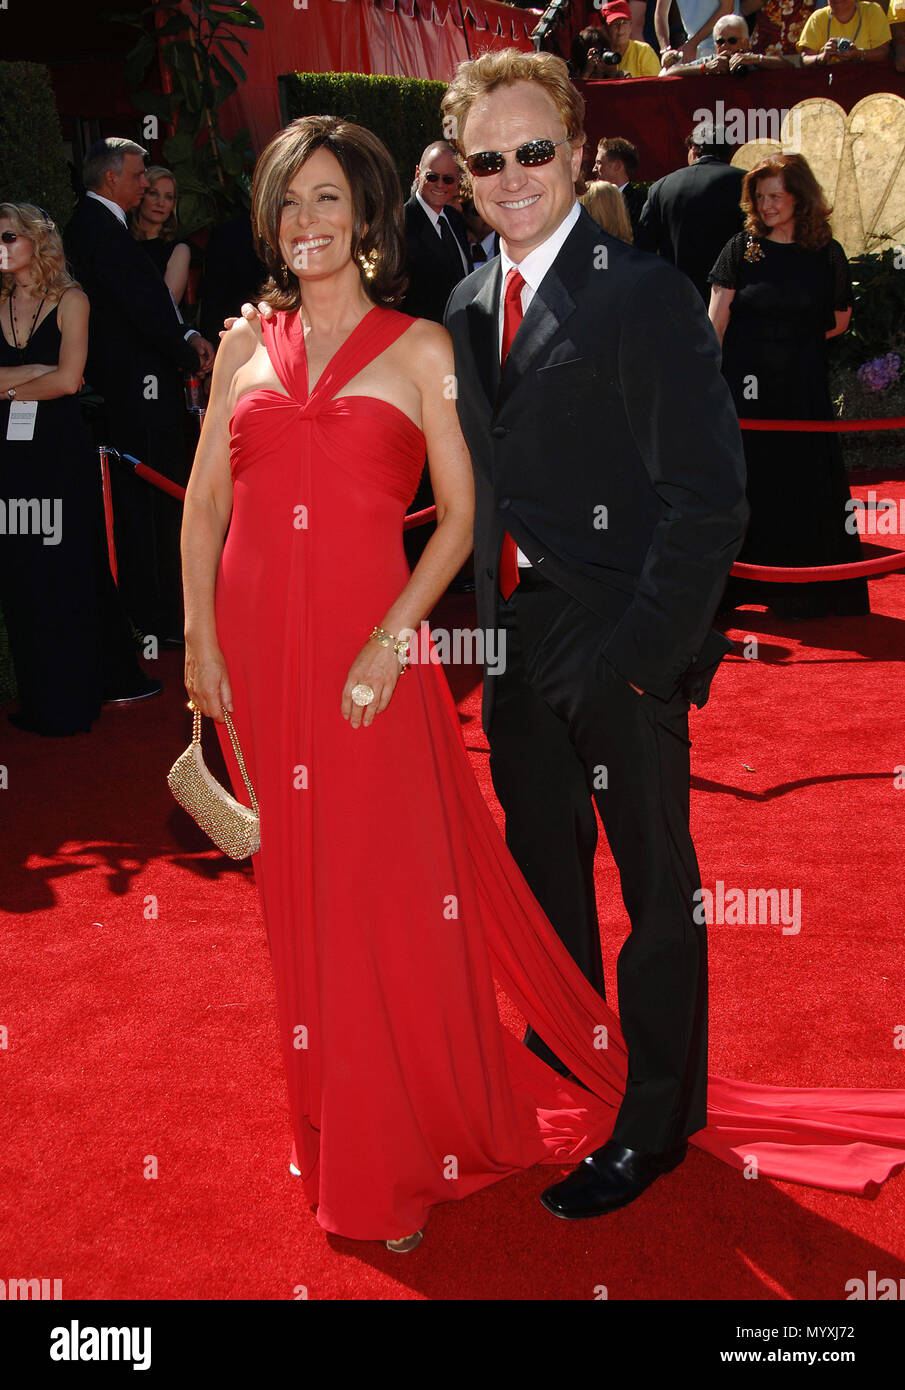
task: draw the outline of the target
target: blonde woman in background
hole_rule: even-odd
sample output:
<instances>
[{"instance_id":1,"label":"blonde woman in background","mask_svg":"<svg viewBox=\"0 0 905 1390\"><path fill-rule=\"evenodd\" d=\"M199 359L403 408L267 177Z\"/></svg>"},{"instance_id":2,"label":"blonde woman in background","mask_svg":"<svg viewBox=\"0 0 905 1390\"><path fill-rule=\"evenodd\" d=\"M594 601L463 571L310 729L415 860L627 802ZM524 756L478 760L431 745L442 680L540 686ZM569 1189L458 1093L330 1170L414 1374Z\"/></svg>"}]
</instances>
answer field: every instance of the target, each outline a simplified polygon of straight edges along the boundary
<instances>
[{"instance_id":1,"label":"blonde woman in background","mask_svg":"<svg viewBox=\"0 0 905 1390\"><path fill-rule=\"evenodd\" d=\"M191 250L188 244L176 241L178 185L171 171L162 166L151 166L145 171L149 186L145 192L142 201L129 217L130 229L136 240L140 241L165 280L175 304L179 306L185 294L189 274Z\"/></svg>"},{"instance_id":2,"label":"blonde woman in background","mask_svg":"<svg viewBox=\"0 0 905 1390\"><path fill-rule=\"evenodd\" d=\"M615 184L605 181L592 181L578 200L581 204L604 231L629 244L633 242L631 223L624 197Z\"/></svg>"},{"instance_id":3,"label":"blonde woman in background","mask_svg":"<svg viewBox=\"0 0 905 1390\"><path fill-rule=\"evenodd\" d=\"M89 300L67 270L59 230L46 212L32 204L0 202L0 472L5 498L23 499L20 513L7 517L0 540L0 597L17 683L19 709L7 717L18 729L54 738L88 732L105 702L125 703L159 693L162 686L146 677L136 659L127 620L120 604L103 548L97 457L78 401L88 347Z\"/></svg>"}]
</instances>

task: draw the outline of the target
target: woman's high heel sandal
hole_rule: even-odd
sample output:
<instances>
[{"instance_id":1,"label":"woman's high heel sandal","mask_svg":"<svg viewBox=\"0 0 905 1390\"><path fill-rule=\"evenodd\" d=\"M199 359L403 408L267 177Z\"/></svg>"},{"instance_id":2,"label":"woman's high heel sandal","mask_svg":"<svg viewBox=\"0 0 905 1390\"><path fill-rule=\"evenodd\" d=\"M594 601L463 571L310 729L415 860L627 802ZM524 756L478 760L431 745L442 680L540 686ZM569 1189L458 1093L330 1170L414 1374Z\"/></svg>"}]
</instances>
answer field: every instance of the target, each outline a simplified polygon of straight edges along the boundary
<instances>
[{"instance_id":1,"label":"woman's high heel sandal","mask_svg":"<svg viewBox=\"0 0 905 1390\"><path fill-rule=\"evenodd\" d=\"M397 1240L387 1240L386 1245L387 1249L396 1253L407 1253L414 1250L421 1242L424 1234L423 1230L419 1230L408 1236Z\"/></svg>"}]
</instances>

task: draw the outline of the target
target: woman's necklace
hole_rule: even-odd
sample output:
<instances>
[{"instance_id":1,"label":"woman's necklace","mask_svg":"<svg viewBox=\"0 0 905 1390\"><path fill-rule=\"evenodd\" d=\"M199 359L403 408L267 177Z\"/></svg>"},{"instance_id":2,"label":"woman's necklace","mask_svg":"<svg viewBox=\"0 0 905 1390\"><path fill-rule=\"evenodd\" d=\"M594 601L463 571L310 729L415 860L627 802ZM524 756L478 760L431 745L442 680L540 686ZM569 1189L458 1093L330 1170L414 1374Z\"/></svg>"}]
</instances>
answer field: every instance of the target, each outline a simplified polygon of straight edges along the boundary
<instances>
[{"instance_id":1,"label":"woman's necklace","mask_svg":"<svg viewBox=\"0 0 905 1390\"><path fill-rule=\"evenodd\" d=\"M24 356L34 331L36 324L45 300L43 295L39 302L26 340L23 346L19 344L14 304L15 290L9 296L10 323L14 346L19 353L20 363L24 365Z\"/></svg>"}]
</instances>

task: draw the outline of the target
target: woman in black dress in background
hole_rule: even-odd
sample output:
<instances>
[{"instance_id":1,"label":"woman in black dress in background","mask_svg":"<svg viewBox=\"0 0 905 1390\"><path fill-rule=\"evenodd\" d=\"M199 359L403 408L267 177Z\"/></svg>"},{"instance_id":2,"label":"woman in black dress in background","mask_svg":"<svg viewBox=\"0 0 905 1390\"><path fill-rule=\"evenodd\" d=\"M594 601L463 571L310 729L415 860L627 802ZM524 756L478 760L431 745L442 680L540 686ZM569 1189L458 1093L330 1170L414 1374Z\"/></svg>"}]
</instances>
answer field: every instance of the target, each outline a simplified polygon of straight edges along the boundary
<instances>
[{"instance_id":1,"label":"woman in black dress in background","mask_svg":"<svg viewBox=\"0 0 905 1390\"><path fill-rule=\"evenodd\" d=\"M82 417L78 398L87 351L89 300L66 271L61 239L53 221L36 206L0 202L0 522L0 604L5 620L19 693L19 710L8 718L21 729L54 737L89 731L104 701L129 701L160 692L160 684L145 677L135 657L128 623L118 598L103 549L97 455ZM33 426L16 424L36 402Z\"/></svg>"},{"instance_id":2,"label":"woman in black dress in background","mask_svg":"<svg viewBox=\"0 0 905 1390\"><path fill-rule=\"evenodd\" d=\"M165 282L178 309L184 297L190 269L191 249L187 243L176 240L178 190L175 178L171 171L162 166L151 166L145 171L149 184L141 203L129 216L130 230L153 261Z\"/></svg>"},{"instance_id":3,"label":"woman in black dress in background","mask_svg":"<svg viewBox=\"0 0 905 1390\"><path fill-rule=\"evenodd\" d=\"M761 161L746 174L741 198L747 226L726 244L709 276L712 286L709 314L723 345L723 369L740 417L772 419L832 419L825 342L848 328L853 300L848 264L842 247L831 237L828 208L813 173L802 155L782 154ZM847 530L849 490L837 436L823 433L743 431L751 519L739 560L773 566L818 566L854 562L861 558L860 538ZM726 607L762 602L783 618L863 614L869 611L868 585L864 579L802 584L785 584L729 579Z\"/></svg>"}]
</instances>

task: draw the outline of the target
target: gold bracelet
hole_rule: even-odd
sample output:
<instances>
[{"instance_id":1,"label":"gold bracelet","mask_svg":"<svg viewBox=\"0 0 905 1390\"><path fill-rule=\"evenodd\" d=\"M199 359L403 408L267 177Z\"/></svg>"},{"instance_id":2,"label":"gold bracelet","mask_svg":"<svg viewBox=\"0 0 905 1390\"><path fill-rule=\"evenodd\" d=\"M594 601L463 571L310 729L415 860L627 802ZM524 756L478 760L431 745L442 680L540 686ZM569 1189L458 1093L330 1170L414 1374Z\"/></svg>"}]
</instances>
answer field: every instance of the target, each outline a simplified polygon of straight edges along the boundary
<instances>
[{"instance_id":1,"label":"gold bracelet","mask_svg":"<svg viewBox=\"0 0 905 1390\"><path fill-rule=\"evenodd\" d=\"M410 639L400 639L378 626L375 626L368 638L376 641L383 647L392 647L404 672L408 664L408 652L410 644Z\"/></svg>"}]
</instances>

